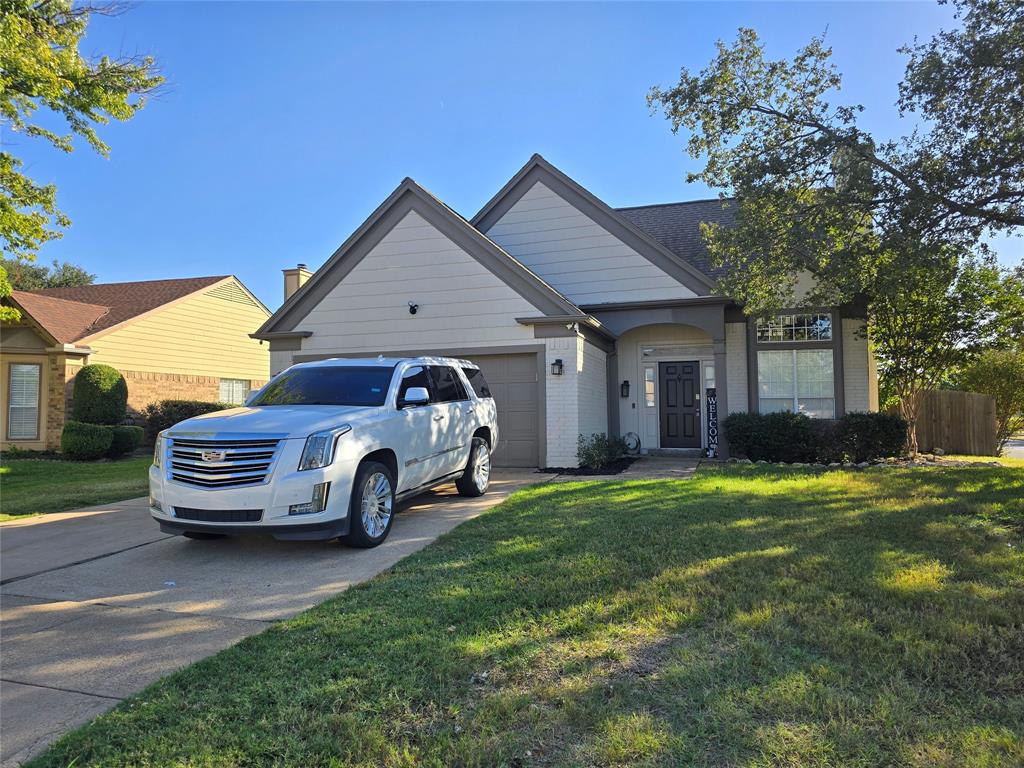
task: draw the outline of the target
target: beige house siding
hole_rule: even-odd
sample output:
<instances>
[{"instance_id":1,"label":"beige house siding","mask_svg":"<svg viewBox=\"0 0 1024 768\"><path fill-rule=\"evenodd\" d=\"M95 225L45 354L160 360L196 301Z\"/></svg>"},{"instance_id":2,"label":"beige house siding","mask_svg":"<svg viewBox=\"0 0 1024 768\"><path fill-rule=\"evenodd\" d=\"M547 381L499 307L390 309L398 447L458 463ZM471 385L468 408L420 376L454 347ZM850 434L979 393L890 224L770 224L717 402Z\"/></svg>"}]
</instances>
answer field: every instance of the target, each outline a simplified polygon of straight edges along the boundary
<instances>
[{"instance_id":1,"label":"beige house siding","mask_svg":"<svg viewBox=\"0 0 1024 768\"><path fill-rule=\"evenodd\" d=\"M240 289L228 292L219 285L199 294L194 294L123 325L84 340L94 351L88 362L108 364L122 371L146 372L265 381L269 374L269 351L268 346L248 337L268 318L268 312Z\"/></svg>"},{"instance_id":2,"label":"beige house siding","mask_svg":"<svg viewBox=\"0 0 1024 768\"><path fill-rule=\"evenodd\" d=\"M842 320L842 341L843 375L845 391L845 411L873 411L878 409L877 373L873 356L870 351L868 340L860 332L864 325L864 320L847 318Z\"/></svg>"},{"instance_id":3,"label":"beige house siding","mask_svg":"<svg viewBox=\"0 0 1024 768\"><path fill-rule=\"evenodd\" d=\"M533 329L517 323L515 317L536 316L540 311L418 214L412 210L338 283L310 313L296 323L298 329L312 332L312 336L302 340L301 351L274 353L273 368L277 372L290 363L290 355L373 353L381 351L480 347L535 343ZM409 312L409 302L419 305L415 316Z\"/></svg>"},{"instance_id":4,"label":"beige house siding","mask_svg":"<svg viewBox=\"0 0 1024 768\"><path fill-rule=\"evenodd\" d=\"M588 304L693 297L694 293L610 233L538 180L485 234L560 292L577 304Z\"/></svg>"}]
</instances>

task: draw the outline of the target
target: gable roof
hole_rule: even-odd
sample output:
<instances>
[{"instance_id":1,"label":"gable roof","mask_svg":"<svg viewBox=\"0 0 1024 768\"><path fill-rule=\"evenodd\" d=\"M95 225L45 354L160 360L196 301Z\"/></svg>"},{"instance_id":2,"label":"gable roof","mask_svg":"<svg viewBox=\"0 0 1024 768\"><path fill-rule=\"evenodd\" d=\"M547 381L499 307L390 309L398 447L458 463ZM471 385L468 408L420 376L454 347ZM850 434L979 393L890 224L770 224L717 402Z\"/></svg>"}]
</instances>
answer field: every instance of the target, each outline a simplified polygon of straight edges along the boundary
<instances>
[{"instance_id":1,"label":"gable roof","mask_svg":"<svg viewBox=\"0 0 1024 768\"><path fill-rule=\"evenodd\" d=\"M487 232L538 180L627 245L698 295L707 295L713 292L714 280L699 268L678 254L616 210L612 208L547 161L536 153L471 220L472 225L482 232Z\"/></svg>"},{"instance_id":2,"label":"gable roof","mask_svg":"<svg viewBox=\"0 0 1024 768\"><path fill-rule=\"evenodd\" d=\"M712 199L621 208L616 209L618 213L682 258L686 260L707 275L717 280L725 274L725 270L713 267L700 230L700 223L716 223L727 227L734 225L736 212L731 198L724 199Z\"/></svg>"},{"instance_id":3,"label":"gable roof","mask_svg":"<svg viewBox=\"0 0 1024 768\"><path fill-rule=\"evenodd\" d=\"M233 278L229 275L190 278L98 284L84 286L42 289L35 291L13 291L11 297L18 306L60 343L66 344L80 341L205 288Z\"/></svg>"},{"instance_id":4,"label":"gable roof","mask_svg":"<svg viewBox=\"0 0 1024 768\"><path fill-rule=\"evenodd\" d=\"M291 335L303 335L295 327L370 251L390 230L410 212L414 211L463 250L546 315L584 316L578 307L441 201L410 178L406 178L308 280L251 336L262 339L271 339Z\"/></svg>"}]
</instances>

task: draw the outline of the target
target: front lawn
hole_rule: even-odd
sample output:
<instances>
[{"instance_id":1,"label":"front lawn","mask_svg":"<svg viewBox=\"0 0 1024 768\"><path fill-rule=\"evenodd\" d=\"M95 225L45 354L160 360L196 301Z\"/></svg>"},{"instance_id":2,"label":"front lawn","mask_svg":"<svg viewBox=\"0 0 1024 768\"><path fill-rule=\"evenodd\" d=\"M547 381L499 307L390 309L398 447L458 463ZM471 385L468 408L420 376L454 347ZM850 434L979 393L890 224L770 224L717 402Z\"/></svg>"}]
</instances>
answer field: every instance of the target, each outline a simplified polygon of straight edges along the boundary
<instances>
[{"instance_id":1,"label":"front lawn","mask_svg":"<svg viewBox=\"0 0 1024 768\"><path fill-rule=\"evenodd\" d=\"M476 765L1017 766L1024 760L1024 471L986 467L817 473L733 465L703 471L693 480L553 483L528 489L364 585L172 676L58 742L33 765L135 765L472 766Z\"/></svg>"},{"instance_id":2,"label":"front lawn","mask_svg":"<svg viewBox=\"0 0 1024 768\"><path fill-rule=\"evenodd\" d=\"M152 460L146 456L113 461L81 462L39 459L4 458L0 471L0 522L27 515L61 511L126 499L145 495L148 490L148 468Z\"/></svg>"}]
</instances>

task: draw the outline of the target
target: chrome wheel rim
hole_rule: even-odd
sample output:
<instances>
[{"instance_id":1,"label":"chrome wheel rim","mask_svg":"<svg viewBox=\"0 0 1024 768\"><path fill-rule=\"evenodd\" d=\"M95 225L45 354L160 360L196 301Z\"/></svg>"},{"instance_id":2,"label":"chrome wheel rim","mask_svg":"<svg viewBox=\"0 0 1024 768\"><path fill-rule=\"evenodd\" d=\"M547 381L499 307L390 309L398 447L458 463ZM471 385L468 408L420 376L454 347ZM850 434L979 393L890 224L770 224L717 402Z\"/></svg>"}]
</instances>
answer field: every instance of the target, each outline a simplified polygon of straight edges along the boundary
<instances>
[{"instance_id":1,"label":"chrome wheel rim","mask_svg":"<svg viewBox=\"0 0 1024 768\"><path fill-rule=\"evenodd\" d=\"M481 445L477 447L474 459L473 479L477 488L482 490L487 487L490 470L490 456L489 451L486 445Z\"/></svg>"},{"instance_id":2,"label":"chrome wheel rim","mask_svg":"<svg viewBox=\"0 0 1024 768\"><path fill-rule=\"evenodd\" d=\"M376 538L384 534L391 518L393 501L391 484L387 476L382 473L378 472L370 476L363 487L361 501L361 516L364 529L368 536Z\"/></svg>"}]
</instances>

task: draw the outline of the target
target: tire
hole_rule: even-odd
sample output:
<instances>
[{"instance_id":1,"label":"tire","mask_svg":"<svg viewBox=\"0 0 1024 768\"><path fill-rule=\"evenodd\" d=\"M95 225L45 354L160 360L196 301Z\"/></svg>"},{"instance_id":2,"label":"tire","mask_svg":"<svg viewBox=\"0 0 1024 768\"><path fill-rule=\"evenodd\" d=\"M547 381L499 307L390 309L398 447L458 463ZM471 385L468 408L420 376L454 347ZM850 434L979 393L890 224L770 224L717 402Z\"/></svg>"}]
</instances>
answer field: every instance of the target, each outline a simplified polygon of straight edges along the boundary
<instances>
[{"instance_id":1,"label":"tire","mask_svg":"<svg viewBox=\"0 0 1024 768\"><path fill-rule=\"evenodd\" d=\"M460 495L466 497L478 497L484 494L489 486L491 464L490 459L490 448L486 441L479 437L473 437L471 445L470 456L463 474L456 482L456 486Z\"/></svg>"},{"instance_id":2,"label":"tire","mask_svg":"<svg viewBox=\"0 0 1024 768\"><path fill-rule=\"evenodd\" d=\"M382 543L388 536L394 519L395 505L395 479L391 470L381 462L369 461L359 466L352 488L350 503L350 532L342 537L342 541L349 546L360 548L372 548Z\"/></svg>"},{"instance_id":3,"label":"tire","mask_svg":"<svg viewBox=\"0 0 1024 768\"><path fill-rule=\"evenodd\" d=\"M184 537L195 540L213 540L225 538L226 534L206 532L196 531L185 531L183 533Z\"/></svg>"}]
</instances>

